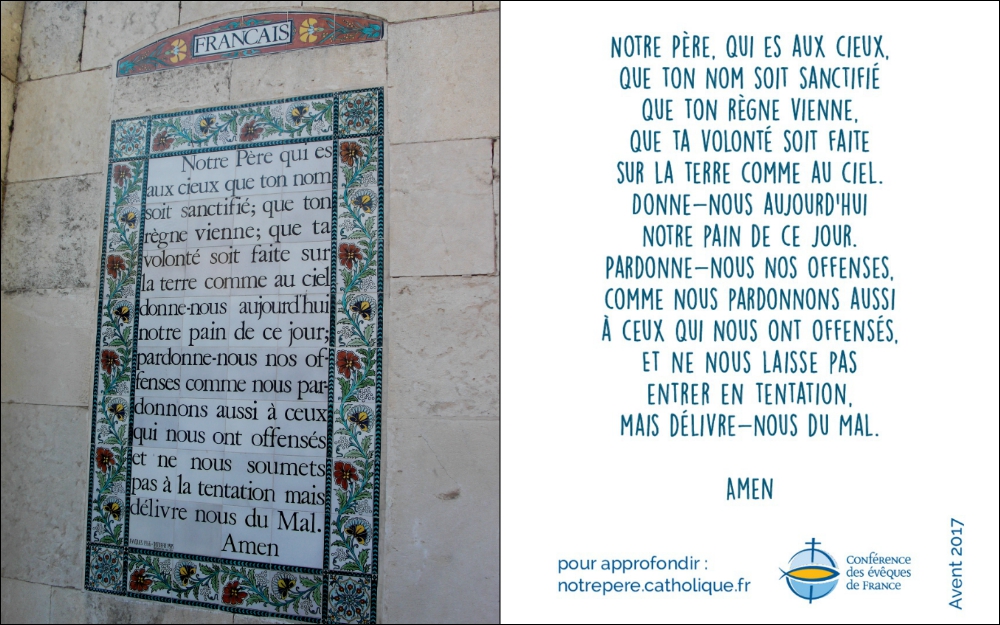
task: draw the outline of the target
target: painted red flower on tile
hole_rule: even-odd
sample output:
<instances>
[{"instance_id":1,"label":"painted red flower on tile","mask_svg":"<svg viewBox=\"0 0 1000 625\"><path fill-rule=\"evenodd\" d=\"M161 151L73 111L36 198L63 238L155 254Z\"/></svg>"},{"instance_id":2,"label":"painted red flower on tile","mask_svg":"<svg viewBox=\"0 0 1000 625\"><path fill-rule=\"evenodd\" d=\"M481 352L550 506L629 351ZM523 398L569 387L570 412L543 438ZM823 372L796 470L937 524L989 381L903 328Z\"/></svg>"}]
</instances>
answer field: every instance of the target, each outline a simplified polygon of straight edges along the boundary
<instances>
[{"instance_id":1,"label":"painted red flower on tile","mask_svg":"<svg viewBox=\"0 0 1000 625\"><path fill-rule=\"evenodd\" d=\"M222 595L223 602L227 604L234 605L242 604L244 600L248 597L248 593L242 590L241 589L239 581L232 581L225 586Z\"/></svg>"},{"instance_id":2,"label":"painted red flower on tile","mask_svg":"<svg viewBox=\"0 0 1000 625\"><path fill-rule=\"evenodd\" d=\"M360 262L363 258L360 248L354 244L344 243L339 246L339 259L342 265L346 266L348 269L352 269L355 262Z\"/></svg>"},{"instance_id":3,"label":"painted red flower on tile","mask_svg":"<svg viewBox=\"0 0 1000 625\"><path fill-rule=\"evenodd\" d=\"M359 476L354 466L348 462L336 461L334 469L334 480L342 489L347 490L351 482L357 481Z\"/></svg>"},{"instance_id":4,"label":"painted red flower on tile","mask_svg":"<svg viewBox=\"0 0 1000 625\"><path fill-rule=\"evenodd\" d=\"M128 165L122 164L114 165L113 174L113 179L116 185L120 187L124 186L125 182L133 175Z\"/></svg>"},{"instance_id":5,"label":"painted red flower on tile","mask_svg":"<svg viewBox=\"0 0 1000 625\"><path fill-rule=\"evenodd\" d=\"M363 156L363 151L361 147L358 143L352 141L341 143L340 150L340 157L343 163L353 168L356 159L360 160Z\"/></svg>"},{"instance_id":6,"label":"painted red flower on tile","mask_svg":"<svg viewBox=\"0 0 1000 625\"><path fill-rule=\"evenodd\" d=\"M136 592L146 592L152 584L152 580L146 576L146 570L142 568L137 569L131 574L129 584L130 589Z\"/></svg>"},{"instance_id":7,"label":"painted red flower on tile","mask_svg":"<svg viewBox=\"0 0 1000 625\"><path fill-rule=\"evenodd\" d=\"M337 355L337 368L341 375L349 379L355 370L361 369L361 363L357 354L350 351L340 351Z\"/></svg>"},{"instance_id":8,"label":"painted red flower on tile","mask_svg":"<svg viewBox=\"0 0 1000 625\"><path fill-rule=\"evenodd\" d=\"M169 149L175 139L169 137L167 130L164 130L155 135L152 141L152 150L155 152L160 152Z\"/></svg>"},{"instance_id":9,"label":"painted red flower on tile","mask_svg":"<svg viewBox=\"0 0 1000 625\"><path fill-rule=\"evenodd\" d=\"M258 125L253 121L248 121L241 127L239 140L242 142L248 142L256 140L263 132L264 128Z\"/></svg>"},{"instance_id":10,"label":"painted red flower on tile","mask_svg":"<svg viewBox=\"0 0 1000 625\"><path fill-rule=\"evenodd\" d=\"M101 367L109 374L113 373L113 368L120 365L121 361L118 353L112 350L103 350L101 356Z\"/></svg>"},{"instance_id":11,"label":"painted red flower on tile","mask_svg":"<svg viewBox=\"0 0 1000 625\"><path fill-rule=\"evenodd\" d=\"M107 271L113 278L117 278L119 272L124 272L127 266L123 258L118 255L109 255L106 262Z\"/></svg>"},{"instance_id":12,"label":"painted red flower on tile","mask_svg":"<svg viewBox=\"0 0 1000 625\"><path fill-rule=\"evenodd\" d=\"M101 447L96 450L95 459L97 467L102 473L105 473L113 467L116 463L116 459L113 452L109 449Z\"/></svg>"}]
</instances>

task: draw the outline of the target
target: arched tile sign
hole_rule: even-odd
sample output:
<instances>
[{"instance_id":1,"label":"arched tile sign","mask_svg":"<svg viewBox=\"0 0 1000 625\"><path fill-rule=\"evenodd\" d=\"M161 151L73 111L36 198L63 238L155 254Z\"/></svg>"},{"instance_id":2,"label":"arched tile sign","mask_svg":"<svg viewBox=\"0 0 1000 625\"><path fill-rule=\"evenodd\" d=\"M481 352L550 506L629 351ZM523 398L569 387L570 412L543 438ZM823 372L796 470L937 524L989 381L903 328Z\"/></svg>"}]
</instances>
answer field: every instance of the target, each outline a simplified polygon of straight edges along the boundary
<instances>
[{"instance_id":1,"label":"arched tile sign","mask_svg":"<svg viewBox=\"0 0 1000 625\"><path fill-rule=\"evenodd\" d=\"M121 58L117 65L117 77L130 76L197 64L320 47L379 41L384 35L384 23L380 20L358 16L313 12L288 12L266 12L214 21L163 38Z\"/></svg>"}]
</instances>

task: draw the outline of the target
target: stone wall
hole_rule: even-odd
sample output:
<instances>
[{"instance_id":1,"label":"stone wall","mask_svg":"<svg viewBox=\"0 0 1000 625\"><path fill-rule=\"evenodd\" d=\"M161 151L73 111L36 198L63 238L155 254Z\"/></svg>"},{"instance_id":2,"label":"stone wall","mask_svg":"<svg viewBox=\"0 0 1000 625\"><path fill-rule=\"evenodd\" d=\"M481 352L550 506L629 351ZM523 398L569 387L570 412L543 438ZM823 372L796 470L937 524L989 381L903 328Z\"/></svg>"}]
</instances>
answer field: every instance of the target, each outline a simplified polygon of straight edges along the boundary
<instances>
[{"instance_id":1,"label":"stone wall","mask_svg":"<svg viewBox=\"0 0 1000 625\"><path fill-rule=\"evenodd\" d=\"M0 59L0 69L2 88L0 92L0 107L2 111L0 124L2 128L0 139L0 207L5 193L6 170L8 157L10 134L13 118L18 66L18 57L21 39L21 26L25 2L4 2L0 3L0 40L2 55Z\"/></svg>"},{"instance_id":2,"label":"stone wall","mask_svg":"<svg viewBox=\"0 0 1000 625\"><path fill-rule=\"evenodd\" d=\"M112 67L117 56L193 23L265 7L304 5L300 2L3 2L3 131L2 304L0 400L2 404L2 621L9 622L241 622L261 619L83 592L85 509L101 220L111 118L370 86L385 86L389 168L387 217L388 265L385 319L384 460L379 618L382 622L499 621L499 2L308 2L304 4L382 16L388 23L384 41L208 64L119 79Z\"/></svg>"}]
</instances>

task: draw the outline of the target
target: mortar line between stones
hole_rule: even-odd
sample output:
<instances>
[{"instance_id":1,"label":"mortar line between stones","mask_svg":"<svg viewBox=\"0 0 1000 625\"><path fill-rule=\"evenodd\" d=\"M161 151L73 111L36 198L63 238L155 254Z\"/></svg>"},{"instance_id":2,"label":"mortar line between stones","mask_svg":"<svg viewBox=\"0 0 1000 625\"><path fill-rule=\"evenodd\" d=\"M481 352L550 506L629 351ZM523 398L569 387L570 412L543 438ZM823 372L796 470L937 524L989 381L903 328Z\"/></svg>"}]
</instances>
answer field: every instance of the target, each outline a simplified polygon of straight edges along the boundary
<instances>
[{"instance_id":1,"label":"mortar line between stones","mask_svg":"<svg viewBox=\"0 0 1000 625\"><path fill-rule=\"evenodd\" d=\"M450 417L444 416L422 417L402 417L398 416L391 419L387 419L387 422L432 422L430 421L443 422L486 423L496 421L500 421L500 415L494 416L468 417Z\"/></svg>"},{"instance_id":2,"label":"mortar line between stones","mask_svg":"<svg viewBox=\"0 0 1000 625\"><path fill-rule=\"evenodd\" d=\"M76 73L80 73L82 70L82 56L87 33L87 24L86 26L89 3L85 1L83 15L83 31L81 37L81 45L77 61L78 65L78 69Z\"/></svg>"},{"instance_id":3,"label":"mortar line between stones","mask_svg":"<svg viewBox=\"0 0 1000 625\"><path fill-rule=\"evenodd\" d=\"M61 408L59 407L72 408L80 408L89 409L91 404L82 405L76 404L56 404L36 403L12 401L5 401L0 402L0 405L20 405L27 406L50 407Z\"/></svg>"},{"instance_id":4,"label":"mortar line between stones","mask_svg":"<svg viewBox=\"0 0 1000 625\"><path fill-rule=\"evenodd\" d=\"M98 67L85 70L80 70L73 72L64 73L51 75L38 78L29 78L28 80L20 81L16 83L18 86L29 83L32 83L59 77L70 76L86 73L97 71L106 70L109 66ZM81 53L82 55L82 48Z\"/></svg>"},{"instance_id":5,"label":"mortar line between stones","mask_svg":"<svg viewBox=\"0 0 1000 625\"><path fill-rule=\"evenodd\" d=\"M62 176L58 176L45 178L37 178L12 181L8 179L4 182L6 186L28 183L55 180L61 180L69 178L76 178L84 176L99 175L103 175L103 171L97 170L99 171L88 172L84 172Z\"/></svg>"},{"instance_id":6,"label":"mortar line between stones","mask_svg":"<svg viewBox=\"0 0 1000 625\"><path fill-rule=\"evenodd\" d=\"M461 278L484 277L497 277L497 274L493 273L474 273L470 274L426 274L422 275L418 274L411 274L391 275L390 278Z\"/></svg>"},{"instance_id":7,"label":"mortar line between stones","mask_svg":"<svg viewBox=\"0 0 1000 625\"><path fill-rule=\"evenodd\" d=\"M394 143L390 142L389 146L410 145L414 145L430 143L452 142L459 141L474 141L478 140L489 139L495 141L500 139L499 135L493 136L485 136L462 138L432 140L420 141L402 142Z\"/></svg>"},{"instance_id":8,"label":"mortar line between stones","mask_svg":"<svg viewBox=\"0 0 1000 625\"><path fill-rule=\"evenodd\" d=\"M500 251L499 210L498 212L497 182L499 178L497 174L497 162L496 147L498 139L494 139L491 143L491 184L490 186L494 221L493 226L494 250L494 268L493 275L499 275L500 268L499 257Z\"/></svg>"},{"instance_id":9,"label":"mortar line between stones","mask_svg":"<svg viewBox=\"0 0 1000 625\"><path fill-rule=\"evenodd\" d=\"M472 15L478 15L483 13L500 11L498 9L492 9L488 11L482 11L476 12L474 11L451 14L430 16L415 18L407 20L391 21L386 20L386 24L395 25L406 24L416 22L460 17Z\"/></svg>"}]
</instances>

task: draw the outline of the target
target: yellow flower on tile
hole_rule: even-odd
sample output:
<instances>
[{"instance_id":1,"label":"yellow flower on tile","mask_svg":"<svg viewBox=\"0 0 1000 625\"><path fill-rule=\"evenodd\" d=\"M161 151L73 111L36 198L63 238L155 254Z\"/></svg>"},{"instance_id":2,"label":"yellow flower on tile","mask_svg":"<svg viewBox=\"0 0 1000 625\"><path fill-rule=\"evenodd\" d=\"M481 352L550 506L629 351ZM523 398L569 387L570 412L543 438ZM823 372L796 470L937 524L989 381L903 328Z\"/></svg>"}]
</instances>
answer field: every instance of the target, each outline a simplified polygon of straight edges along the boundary
<instances>
[{"instance_id":1,"label":"yellow flower on tile","mask_svg":"<svg viewBox=\"0 0 1000 625\"><path fill-rule=\"evenodd\" d=\"M318 38L318 33L323 31L325 29L317 25L319 21L315 18L308 18L302 22L299 29L300 39L303 42L310 43L315 42Z\"/></svg>"},{"instance_id":2,"label":"yellow flower on tile","mask_svg":"<svg viewBox=\"0 0 1000 625\"><path fill-rule=\"evenodd\" d=\"M181 39L177 39L171 43L172 49L167 53L172 56L168 59L173 63L177 63L187 57L187 46L185 41Z\"/></svg>"}]
</instances>

